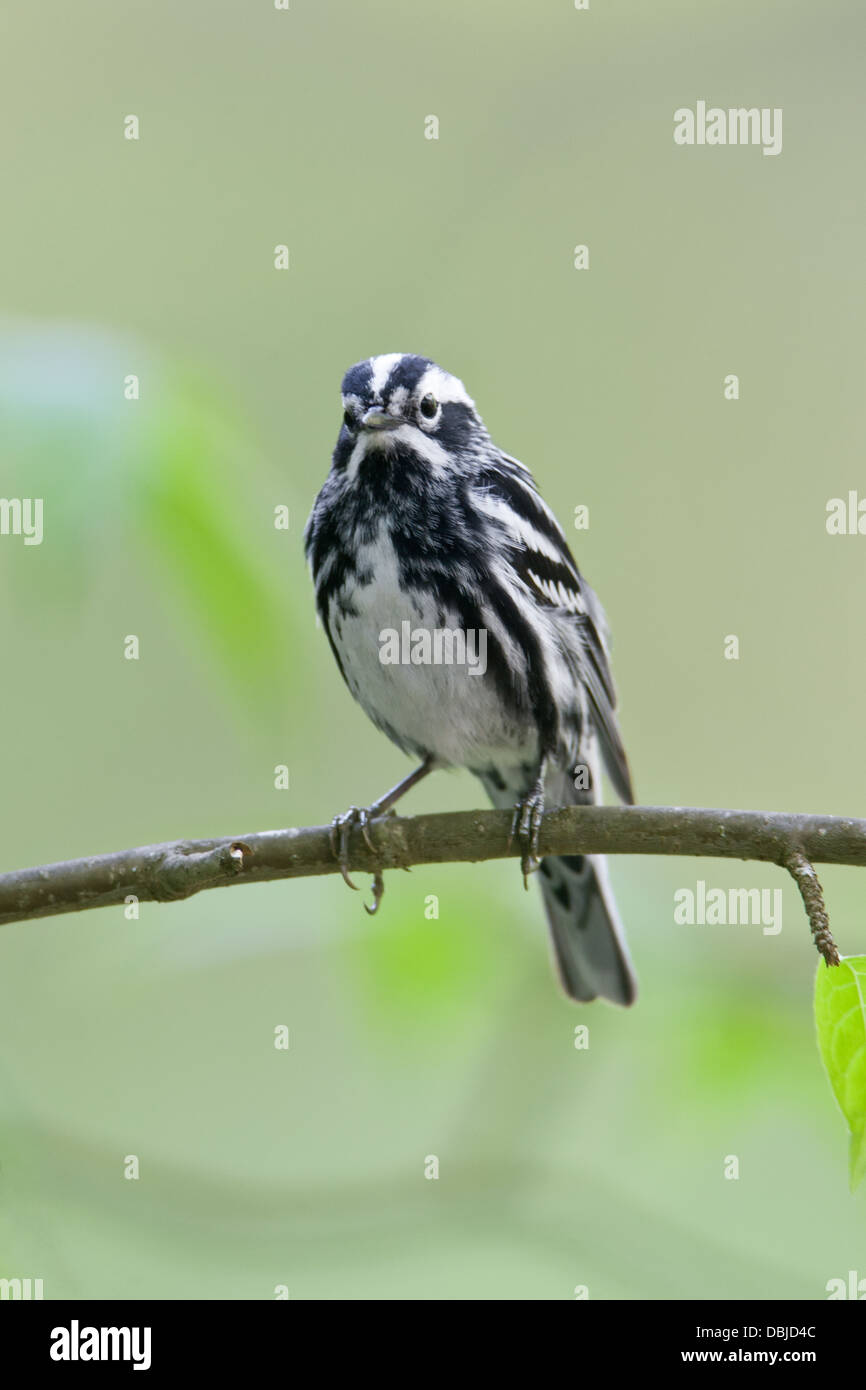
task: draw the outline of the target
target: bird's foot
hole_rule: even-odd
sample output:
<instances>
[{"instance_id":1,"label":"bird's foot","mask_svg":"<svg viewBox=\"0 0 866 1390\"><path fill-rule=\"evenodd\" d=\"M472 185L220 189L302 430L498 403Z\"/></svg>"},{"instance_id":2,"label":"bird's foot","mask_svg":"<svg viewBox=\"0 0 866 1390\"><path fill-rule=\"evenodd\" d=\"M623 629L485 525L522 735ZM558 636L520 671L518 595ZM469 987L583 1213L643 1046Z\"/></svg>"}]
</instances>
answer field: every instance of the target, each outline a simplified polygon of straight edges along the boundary
<instances>
[{"instance_id":1,"label":"bird's foot","mask_svg":"<svg viewBox=\"0 0 866 1390\"><path fill-rule=\"evenodd\" d=\"M542 783L538 783L528 795L519 801L516 805L509 838L509 848L515 836L522 846L521 865L524 881L524 887L528 888L528 876L538 870L540 862L539 855L539 838L544 809L544 792Z\"/></svg>"},{"instance_id":2,"label":"bird's foot","mask_svg":"<svg viewBox=\"0 0 866 1390\"><path fill-rule=\"evenodd\" d=\"M349 876L348 865L348 856L349 840L352 830L356 828L360 829L367 847L374 853L374 847L369 836L370 813L368 809L352 806L344 813L334 816L330 828L330 843L332 852L337 860L343 879L349 887L357 891L357 887Z\"/></svg>"},{"instance_id":3,"label":"bird's foot","mask_svg":"<svg viewBox=\"0 0 866 1390\"><path fill-rule=\"evenodd\" d=\"M370 827L376 807L360 808L352 806L344 813L333 817L330 828L330 841L332 852L337 860L342 877L349 887L357 891L358 887L349 876L348 859L349 841L352 829L359 828L369 851L375 855L375 847L370 837ZM376 871L374 876L372 905L363 904L368 915L375 915L384 894L384 882L381 872Z\"/></svg>"}]
</instances>

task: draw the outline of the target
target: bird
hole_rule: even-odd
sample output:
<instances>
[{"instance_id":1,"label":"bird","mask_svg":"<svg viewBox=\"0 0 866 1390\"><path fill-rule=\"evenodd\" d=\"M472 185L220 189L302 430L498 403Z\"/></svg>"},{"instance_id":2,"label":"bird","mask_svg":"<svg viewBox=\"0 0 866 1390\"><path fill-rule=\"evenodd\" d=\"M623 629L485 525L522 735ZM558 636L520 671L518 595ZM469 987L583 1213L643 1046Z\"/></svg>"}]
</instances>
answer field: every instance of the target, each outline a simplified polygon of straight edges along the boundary
<instances>
[{"instance_id":1,"label":"bird","mask_svg":"<svg viewBox=\"0 0 866 1390\"><path fill-rule=\"evenodd\" d=\"M524 879L538 872L556 968L565 994L581 1004L599 997L626 1007L634 1002L638 987L602 855L539 856L539 834L544 807L599 803L602 764L620 801L634 803L632 780L617 720L606 614L575 562L563 531L525 465L496 447L463 383L426 356L388 352L356 362L342 379L342 421L327 477L316 499L303 536L318 614L343 680L375 726L419 765L364 810L353 806L332 822L332 844L346 882L349 835L359 827L372 849L368 828L432 770L466 768L480 781L494 807L512 810ZM434 640L442 632L452 634L452 650Z\"/></svg>"}]
</instances>

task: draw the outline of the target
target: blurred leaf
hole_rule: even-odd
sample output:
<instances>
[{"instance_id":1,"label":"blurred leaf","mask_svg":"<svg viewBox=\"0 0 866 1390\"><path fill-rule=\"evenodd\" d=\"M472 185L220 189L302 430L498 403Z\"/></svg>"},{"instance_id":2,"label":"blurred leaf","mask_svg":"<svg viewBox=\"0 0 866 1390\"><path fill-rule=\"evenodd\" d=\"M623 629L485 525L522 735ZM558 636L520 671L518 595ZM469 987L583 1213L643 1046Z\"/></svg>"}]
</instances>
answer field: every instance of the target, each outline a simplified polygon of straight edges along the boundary
<instances>
[{"instance_id":1,"label":"blurred leaf","mask_svg":"<svg viewBox=\"0 0 866 1390\"><path fill-rule=\"evenodd\" d=\"M818 966L815 994L815 1014L819 1047L832 1089L850 1130L849 1176L852 1192L866 1175L866 1002L863 997L866 978L866 956L846 957L838 967Z\"/></svg>"},{"instance_id":2,"label":"blurred leaf","mask_svg":"<svg viewBox=\"0 0 866 1390\"><path fill-rule=\"evenodd\" d=\"M503 936L509 926L493 919L487 903L463 885L449 897L447 886L441 900L441 917L427 918L427 911L440 911L440 899L435 898L436 908L426 906L432 901L420 887L416 895L394 885L374 929L363 934L363 946L354 962L365 999L380 1030L395 1026L405 1042L407 1022L424 1029L430 1024L451 1025L458 1016L473 1015L486 990L498 988L505 962L520 958L521 937L516 931L513 938L506 936L507 949L503 949Z\"/></svg>"},{"instance_id":3,"label":"blurred leaf","mask_svg":"<svg viewBox=\"0 0 866 1390\"><path fill-rule=\"evenodd\" d=\"M681 1085L688 1088L691 1107L714 1111L722 1103L764 1103L768 1087L778 1090L790 1059L804 1043L801 1017L797 1023L786 1010L782 1001L776 1000L771 1007L758 989L743 982L738 993L717 991L716 982L708 992L698 991L677 1005L675 1031L690 1038L689 1047L680 1051L677 1061ZM669 1078L660 1079L660 1085L669 1086ZM707 1086L707 1078L712 1076L712 1087Z\"/></svg>"},{"instance_id":4,"label":"blurred leaf","mask_svg":"<svg viewBox=\"0 0 866 1390\"><path fill-rule=\"evenodd\" d=\"M269 534L271 518L261 514L256 538L245 534L242 502L246 479L254 474L241 433L220 403L190 386L172 396L155 422L148 468L140 475L138 492L144 535L157 550L160 571L168 568L178 582L178 591L220 658L227 676L243 694L262 700L285 688L285 680L277 678L291 645L289 614L277 600L259 558L261 538Z\"/></svg>"},{"instance_id":5,"label":"blurred leaf","mask_svg":"<svg viewBox=\"0 0 866 1390\"><path fill-rule=\"evenodd\" d=\"M0 324L0 432L5 494L44 498L45 547L6 547L0 554L0 583L21 607L35 606L48 615L83 605L86 595L116 582L117 566L126 560L130 532L143 539L149 549L142 568L145 581L168 595L172 617L192 620L196 639L210 645L228 682L249 706L275 705L290 685L288 667L293 648L294 597L284 578L286 550L266 546L274 534L272 504L261 491L262 464L250 442L250 429L211 385L153 358L140 343L98 327L13 321ZM124 374L132 361L144 384L140 401L124 398ZM300 539L294 536L288 541L296 558L300 553ZM313 603L305 591L305 617L310 621Z\"/></svg>"},{"instance_id":6,"label":"blurred leaf","mask_svg":"<svg viewBox=\"0 0 866 1390\"><path fill-rule=\"evenodd\" d=\"M37 604L47 616L66 609L99 583L106 543L129 508L128 482L138 466L136 450L138 416L122 396L123 361L135 360L142 371L151 370L142 348L106 330L80 324L33 323L16 320L0 322L0 429L4 494L43 498L46 545L19 557L6 553L3 576L18 606ZM55 602L58 590L63 594L63 609Z\"/></svg>"}]
</instances>

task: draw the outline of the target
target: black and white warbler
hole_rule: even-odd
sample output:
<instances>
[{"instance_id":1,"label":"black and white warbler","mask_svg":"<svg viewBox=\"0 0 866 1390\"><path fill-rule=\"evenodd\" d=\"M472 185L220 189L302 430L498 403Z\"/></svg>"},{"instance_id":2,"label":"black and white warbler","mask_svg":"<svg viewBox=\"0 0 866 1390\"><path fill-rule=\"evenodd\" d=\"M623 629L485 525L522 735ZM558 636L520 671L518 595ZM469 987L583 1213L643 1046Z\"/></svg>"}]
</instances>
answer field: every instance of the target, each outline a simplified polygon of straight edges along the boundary
<instances>
[{"instance_id":1,"label":"black and white warbler","mask_svg":"<svg viewBox=\"0 0 866 1390\"><path fill-rule=\"evenodd\" d=\"M557 965L566 993L580 1002L602 996L622 1005L634 1002L636 985L602 857L575 855L537 859L538 833L544 804L559 806L597 801L601 759L620 799L633 801L630 775L617 724L605 616L592 590L581 577L562 531L524 465L496 448L462 383L423 356L391 353L362 361L347 371L342 386L343 421L327 480L317 498L304 535L319 613L340 670L351 692L377 727L405 752L421 760L420 767L366 810L335 818L335 845L345 877L349 831L385 811L435 767L466 767L480 779L495 807L516 807L514 829L522 844L524 876L538 868ZM438 632L487 634L484 670L450 660L447 646L432 660L430 643L397 660L383 660L383 632L418 634Z\"/></svg>"}]
</instances>

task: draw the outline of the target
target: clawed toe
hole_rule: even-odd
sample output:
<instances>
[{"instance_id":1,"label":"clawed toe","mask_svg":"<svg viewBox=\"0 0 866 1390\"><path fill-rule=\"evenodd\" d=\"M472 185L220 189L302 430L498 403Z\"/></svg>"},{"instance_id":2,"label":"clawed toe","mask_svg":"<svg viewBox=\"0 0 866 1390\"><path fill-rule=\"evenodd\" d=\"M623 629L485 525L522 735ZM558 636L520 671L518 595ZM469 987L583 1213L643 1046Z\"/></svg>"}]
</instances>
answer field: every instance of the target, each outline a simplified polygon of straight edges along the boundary
<instances>
[{"instance_id":1,"label":"clawed toe","mask_svg":"<svg viewBox=\"0 0 866 1390\"><path fill-rule=\"evenodd\" d=\"M528 879L531 874L538 870L540 862L539 855L539 840L544 808L543 790L537 787L516 805L509 838L509 847L515 836L522 844L521 867L525 887L528 888Z\"/></svg>"},{"instance_id":2,"label":"clawed toe","mask_svg":"<svg viewBox=\"0 0 866 1390\"><path fill-rule=\"evenodd\" d=\"M372 917L377 912L385 891L384 879L381 872L376 871L372 888L373 899L371 904L364 903L364 908L366 913Z\"/></svg>"},{"instance_id":3,"label":"clawed toe","mask_svg":"<svg viewBox=\"0 0 866 1390\"><path fill-rule=\"evenodd\" d=\"M344 813L336 815L331 822L330 831L330 844L333 855L337 859L341 874L345 882L351 889L358 891L357 885L351 879L348 869L348 856L349 840L352 829L357 825L361 826L367 843L369 843L366 827L367 812L353 806Z\"/></svg>"},{"instance_id":4,"label":"clawed toe","mask_svg":"<svg viewBox=\"0 0 866 1390\"><path fill-rule=\"evenodd\" d=\"M354 828L360 829L365 843L371 853L375 853L375 847L370 837L371 810L352 806L346 812L333 817L330 828L330 843L332 852L338 863L343 880L352 889L358 892L358 887L350 877L348 866L350 834ZM374 883L374 893L373 906L365 909L372 915L377 910L384 892L384 885L381 874L377 873Z\"/></svg>"}]
</instances>

